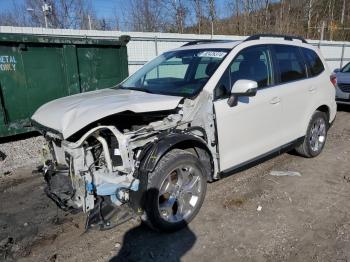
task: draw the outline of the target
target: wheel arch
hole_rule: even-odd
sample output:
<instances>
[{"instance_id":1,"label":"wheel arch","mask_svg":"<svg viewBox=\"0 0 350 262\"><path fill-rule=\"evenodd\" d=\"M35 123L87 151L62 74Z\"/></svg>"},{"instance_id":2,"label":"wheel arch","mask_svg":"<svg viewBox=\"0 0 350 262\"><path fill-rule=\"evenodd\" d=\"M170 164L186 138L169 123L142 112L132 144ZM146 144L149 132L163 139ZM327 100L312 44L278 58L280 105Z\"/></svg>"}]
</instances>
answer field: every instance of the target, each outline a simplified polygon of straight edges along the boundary
<instances>
[{"instance_id":1,"label":"wheel arch","mask_svg":"<svg viewBox=\"0 0 350 262\"><path fill-rule=\"evenodd\" d=\"M327 121L331 120L330 119L330 110L329 106L328 106L324 104L324 105L319 106L315 111L319 111L325 113L327 117Z\"/></svg>"},{"instance_id":2,"label":"wheel arch","mask_svg":"<svg viewBox=\"0 0 350 262\"><path fill-rule=\"evenodd\" d=\"M144 172L152 172L162 157L167 153L173 149L180 149L188 151L195 154L200 160L206 170L208 182L213 180L213 157L209 149L206 144L205 140L197 136L187 133L172 133L164 136L158 140L154 142L147 148L144 150L148 150L144 154L143 160L141 162L140 169Z\"/></svg>"},{"instance_id":3,"label":"wheel arch","mask_svg":"<svg viewBox=\"0 0 350 262\"><path fill-rule=\"evenodd\" d=\"M329 123L331 115L331 109L328 104L323 103L315 106L310 107L307 111L307 113L304 117L302 124L302 130L301 128L302 133L299 135L305 135L306 132L310 121L313 115L317 110L326 114L328 123Z\"/></svg>"}]
</instances>

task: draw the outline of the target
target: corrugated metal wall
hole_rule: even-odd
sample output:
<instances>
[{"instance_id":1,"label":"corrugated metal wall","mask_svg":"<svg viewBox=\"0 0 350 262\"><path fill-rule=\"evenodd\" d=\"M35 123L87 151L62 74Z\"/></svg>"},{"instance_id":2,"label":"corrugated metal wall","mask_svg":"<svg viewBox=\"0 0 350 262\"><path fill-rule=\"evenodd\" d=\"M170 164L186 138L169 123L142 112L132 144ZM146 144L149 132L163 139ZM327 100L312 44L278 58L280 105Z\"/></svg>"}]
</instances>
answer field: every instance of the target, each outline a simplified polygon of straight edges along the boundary
<instances>
[{"instance_id":1,"label":"corrugated metal wall","mask_svg":"<svg viewBox=\"0 0 350 262\"><path fill-rule=\"evenodd\" d=\"M80 35L92 37L117 37L121 35L130 35L131 39L128 48L129 73L133 73L146 62L158 55L166 51L180 46L189 41L205 39L211 39L210 35L183 34L163 33L124 32L116 31L79 30L61 29L33 28L0 26L0 33L24 33L28 34L59 35ZM350 42L324 41L320 44L318 40L308 40L309 43L320 47L321 51L327 62L331 70L340 67L350 61ZM213 35L213 39L241 40L245 38L244 36Z\"/></svg>"}]
</instances>

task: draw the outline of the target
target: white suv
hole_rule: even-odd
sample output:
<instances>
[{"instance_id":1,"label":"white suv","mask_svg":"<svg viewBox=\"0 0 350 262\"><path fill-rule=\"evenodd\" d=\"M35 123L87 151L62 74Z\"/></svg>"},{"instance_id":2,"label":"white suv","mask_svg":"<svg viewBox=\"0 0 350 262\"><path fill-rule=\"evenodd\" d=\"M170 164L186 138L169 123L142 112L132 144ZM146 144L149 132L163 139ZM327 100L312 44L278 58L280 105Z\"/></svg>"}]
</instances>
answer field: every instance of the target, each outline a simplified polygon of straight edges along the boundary
<instances>
[{"instance_id":1,"label":"white suv","mask_svg":"<svg viewBox=\"0 0 350 262\"><path fill-rule=\"evenodd\" d=\"M174 231L184 226L192 220L198 212L204 200L207 182L216 180L246 165L254 163L269 156L295 148L298 153L306 157L316 157L322 150L326 141L327 131L336 114L335 89L325 62L317 49L306 43L304 39L286 36L266 35L257 35L240 42L219 41L191 42L177 49L164 53L147 64L116 87L67 97L50 102L38 109L32 118L34 124L47 139L50 156L43 169L48 186L45 192L64 210L76 209L88 212L87 227L97 226L102 229L109 228L135 215L140 215L152 228L163 231Z\"/></svg>"}]
</instances>

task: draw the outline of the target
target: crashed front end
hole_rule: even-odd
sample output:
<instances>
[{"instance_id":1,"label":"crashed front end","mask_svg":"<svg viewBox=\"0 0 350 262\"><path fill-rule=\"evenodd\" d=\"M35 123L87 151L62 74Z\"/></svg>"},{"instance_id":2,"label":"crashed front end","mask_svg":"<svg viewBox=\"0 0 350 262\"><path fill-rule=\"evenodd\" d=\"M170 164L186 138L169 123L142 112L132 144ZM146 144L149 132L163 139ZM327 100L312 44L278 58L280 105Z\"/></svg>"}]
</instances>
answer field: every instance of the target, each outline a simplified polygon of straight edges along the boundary
<instances>
[{"instance_id":1,"label":"crashed front end","mask_svg":"<svg viewBox=\"0 0 350 262\"><path fill-rule=\"evenodd\" d=\"M162 120L149 123L149 124L121 132L113 125L98 125L85 132L77 141L70 141L62 138L62 135L52 130L47 129L39 124L34 122L35 127L43 133L47 141L47 145L43 150L45 162L43 169L44 176L47 183L46 194L62 209L68 211L82 211L88 213L87 227L98 225L101 230L113 226L110 219L119 209L126 213L120 219L124 220L132 217L135 213L128 205L131 191L138 192L141 183L136 176L136 170L140 164L140 156L145 147L156 140L163 131L176 126L181 118L181 114L170 114ZM113 224L119 224L119 220Z\"/></svg>"}]
</instances>

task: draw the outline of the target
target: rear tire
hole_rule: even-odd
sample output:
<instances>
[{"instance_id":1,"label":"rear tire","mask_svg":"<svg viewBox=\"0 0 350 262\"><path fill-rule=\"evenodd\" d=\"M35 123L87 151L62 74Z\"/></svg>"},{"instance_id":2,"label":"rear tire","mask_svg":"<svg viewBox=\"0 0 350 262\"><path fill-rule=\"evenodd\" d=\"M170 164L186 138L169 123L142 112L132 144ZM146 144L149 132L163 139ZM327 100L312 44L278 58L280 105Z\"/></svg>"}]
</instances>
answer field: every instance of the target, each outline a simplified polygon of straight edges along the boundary
<instances>
[{"instance_id":1,"label":"rear tire","mask_svg":"<svg viewBox=\"0 0 350 262\"><path fill-rule=\"evenodd\" d=\"M305 157L310 158L318 156L322 151L326 142L327 134L329 125L327 116L324 112L316 111L313 115L308 125L307 132L305 136L302 144L295 149L298 154Z\"/></svg>"},{"instance_id":2,"label":"rear tire","mask_svg":"<svg viewBox=\"0 0 350 262\"><path fill-rule=\"evenodd\" d=\"M165 232L172 232L182 228L192 221L199 211L205 198L207 182L207 177L205 173L205 169L197 157L191 153L178 149L173 149L164 156L160 160L153 172L149 173L145 205L146 217L144 220L152 229Z\"/></svg>"}]
</instances>

